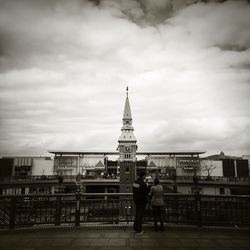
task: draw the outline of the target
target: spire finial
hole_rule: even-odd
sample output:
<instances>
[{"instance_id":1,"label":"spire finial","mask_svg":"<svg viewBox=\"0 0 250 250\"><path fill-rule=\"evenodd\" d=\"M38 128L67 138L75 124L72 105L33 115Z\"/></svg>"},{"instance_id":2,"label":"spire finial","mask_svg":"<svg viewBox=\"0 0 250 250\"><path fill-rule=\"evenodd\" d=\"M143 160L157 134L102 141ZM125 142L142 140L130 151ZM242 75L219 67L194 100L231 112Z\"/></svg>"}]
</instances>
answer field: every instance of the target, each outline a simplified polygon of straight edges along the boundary
<instances>
[{"instance_id":1,"label":"spire finial","mask_svg":"<svg viewBox=\"0 0 250 250\"><path fill-rule=\"evenodd\" d=\"M128 87L127 85L126 90L127 92L126 93L128 99Z\"/></svg>"}]
</instances>

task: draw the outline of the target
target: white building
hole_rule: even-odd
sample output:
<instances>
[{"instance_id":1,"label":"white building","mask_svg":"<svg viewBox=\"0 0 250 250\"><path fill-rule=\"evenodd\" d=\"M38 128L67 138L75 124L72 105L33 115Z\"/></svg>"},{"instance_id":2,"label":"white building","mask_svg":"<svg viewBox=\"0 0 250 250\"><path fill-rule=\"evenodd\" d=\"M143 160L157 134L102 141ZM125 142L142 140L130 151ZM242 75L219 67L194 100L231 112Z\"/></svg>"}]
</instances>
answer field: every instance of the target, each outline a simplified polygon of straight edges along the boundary
<instances>
[{"instance_id":1,"label":"white building","mask_svg":"<svg viewBox=\"0 0 250 250\"><path fill-rule=\"evenodd\" d=\"M35 157L37 158L33 158L32 168L31 170L31 174L32 176L47 175L53 175L53 160L49 157Z\"/></svg>"}]
</instances>

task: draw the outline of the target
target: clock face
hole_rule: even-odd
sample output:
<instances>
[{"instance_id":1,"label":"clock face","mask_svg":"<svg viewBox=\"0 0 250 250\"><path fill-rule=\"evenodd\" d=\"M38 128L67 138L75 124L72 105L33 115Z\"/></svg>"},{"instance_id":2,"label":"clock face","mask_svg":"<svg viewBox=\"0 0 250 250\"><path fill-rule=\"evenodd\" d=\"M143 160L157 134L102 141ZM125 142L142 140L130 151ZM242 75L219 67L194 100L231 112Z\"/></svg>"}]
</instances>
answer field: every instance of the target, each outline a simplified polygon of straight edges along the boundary
<instances>
[{"instance_id":1,"label":"clock face","mask_svg":"<svg viewBox=\"0 0 250 250\"><path fill-rule=\"evenodd\" d=\"M130 151L130 147L125 147L125 149L127 152Z\"/></svg>"}]
</instances>

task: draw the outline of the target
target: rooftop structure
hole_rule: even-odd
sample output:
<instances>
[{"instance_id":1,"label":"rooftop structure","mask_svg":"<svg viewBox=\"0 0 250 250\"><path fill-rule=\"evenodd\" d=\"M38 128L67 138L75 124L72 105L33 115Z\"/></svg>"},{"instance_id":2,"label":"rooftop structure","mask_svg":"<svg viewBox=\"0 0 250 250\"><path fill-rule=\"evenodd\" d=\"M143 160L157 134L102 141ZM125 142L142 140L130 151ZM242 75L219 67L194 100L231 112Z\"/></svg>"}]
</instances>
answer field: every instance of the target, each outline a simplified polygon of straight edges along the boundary
<instances>
[{"instance_id":1,"label":"rooftop structure","mask_svg":"<svg viewBox=\"0 0 250 250\"><path fill-rule=\"evenodd\" d=\"M141 152L139 151L135 153L138 155L146 155L144 156L153 155L163 155L176 156L180 155L181 156L185 155L198 156L205 153L205 151L149 151ZM119 152L113 151L69 151L55 150L51 150L48 152L57 155L108 155L119 155Z\"/></svg>"}]
</instances>

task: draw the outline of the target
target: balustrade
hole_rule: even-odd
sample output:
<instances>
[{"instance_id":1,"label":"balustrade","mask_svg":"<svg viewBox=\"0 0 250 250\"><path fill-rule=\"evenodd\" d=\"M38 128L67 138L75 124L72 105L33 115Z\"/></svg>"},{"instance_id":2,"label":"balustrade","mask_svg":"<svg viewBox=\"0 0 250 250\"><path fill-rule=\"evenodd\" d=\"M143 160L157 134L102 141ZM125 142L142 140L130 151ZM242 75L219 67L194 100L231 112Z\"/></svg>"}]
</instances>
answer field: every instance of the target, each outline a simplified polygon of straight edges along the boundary
<instances>
[{"instance_id":1,"label":"balustrade","mask_svg":"<svg viewBox=\"0 0 250 250\"><path fill-rule=\"evenodd\" d=\"M52 226L69 225L79 226L88 223L96 223L100 224L107 223L117 224L122 222L128 223L133 221L135 208L133 203L132 194L88 193L75 193L77 194L39 195L0 196L0 228L7 228L11 229L26 226L30 227L44 224ZM250 226L250 196L216 196L200 195L164 194L165 205L164 210L164 218L165 222L169 222L196 225L241 225ZM145 213L145 222L152 222L152 212L148 203Z\"/></svg>"}]
</instances>

